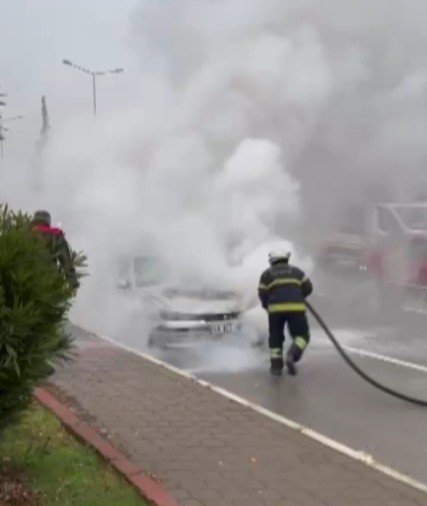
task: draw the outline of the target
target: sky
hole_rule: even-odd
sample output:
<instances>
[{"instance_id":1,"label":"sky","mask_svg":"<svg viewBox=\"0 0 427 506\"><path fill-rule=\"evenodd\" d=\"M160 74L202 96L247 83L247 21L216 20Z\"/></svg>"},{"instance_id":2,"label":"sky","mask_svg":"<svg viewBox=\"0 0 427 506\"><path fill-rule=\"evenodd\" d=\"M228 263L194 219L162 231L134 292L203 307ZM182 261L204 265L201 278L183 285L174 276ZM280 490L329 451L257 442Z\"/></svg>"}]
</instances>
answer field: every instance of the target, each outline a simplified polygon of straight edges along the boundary
<instances>
[{"instance_id":1,"label":"sky","mask_svg":"<svg viewBox=\"0 0 427 506\"><path fill-rule=\"evenodd\" d=\"M93 0L89 1L77 0L72 2L45 0L0 0L0 74L1 91L8 93L7 106L3 112L5 118L17 115L25 115L24 120L11 123L8 144L9 156L19 156L22 146L23 133L29 143L31 134L36 135L41 125L40 101L42 95L46 95L52 125L61 121L68 115L77 113L92 114L92 84L89 76L63 65L61 60L68 59L82 66L97 70L103 70L120 67L126 69L124 74L107 76L98 80L98 106L100 115L124 102L132 85L132 75L135 71L135 53L130 42L130 21L136 0Z\"/></svg>"}]
</instances>

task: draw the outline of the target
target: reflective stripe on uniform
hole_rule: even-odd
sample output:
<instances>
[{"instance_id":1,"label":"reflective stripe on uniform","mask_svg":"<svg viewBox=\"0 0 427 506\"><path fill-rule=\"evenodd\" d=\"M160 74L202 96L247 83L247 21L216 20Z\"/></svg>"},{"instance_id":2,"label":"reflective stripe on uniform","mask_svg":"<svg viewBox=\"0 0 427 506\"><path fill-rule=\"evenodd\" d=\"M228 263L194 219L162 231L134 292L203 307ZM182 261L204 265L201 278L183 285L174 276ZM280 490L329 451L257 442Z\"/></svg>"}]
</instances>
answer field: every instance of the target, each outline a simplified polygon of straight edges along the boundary
<instances>
[{"instance_id":1,"label":"reflective stripe on uniform","mask_svg":"<svg viewBox=\"0 0 427 506\"><path fill-rule=\"evenodd\" d=\"M264 284L260 283L258 287L259 290L267 290L268 288L268 286Z\"/></svg>"},{"instance_id":2,"label":"reflective stripe on uniform","mask_svg":"<svg viewBox=\"0 0 427 506\"><path fill-rule=\"evenodd\" d=\"M285 285L292 285L301 286L301 280L294 278L278 278L268 285L267 288L270 289L276 286Z\"/></svg>"},{"instance_id":3,"label":"reflective stripe on uniform","mask_svg":"<svg viewBox=\"0 0 427 506\"><path fill-rule=\"evenodd\" d=\"M268 305L268 312L270 313L283 312L303 312L307 309L304 303L275 303L277 304L272 304Z\"/></svg>"},{"instance_id":4,"label":"reflective stripe on uniform","mask_svg":"<svg viewBox=\"0 0 427 506\"><path fill-rule=\"evenodd\" d=\"M299 348L299 349L303 351L306 348L308 344L307 340L305 338L298 336L300 337L296 337L294 341L295 346Z\"/></svg>"},{"instance_id":5,"label":"reflective stripe on uniform","mask_svg":"<svg viewBox=\"0 0 427 506\"><path fill-rule=\"evenodd\" d=\"M282 358L282 348L271 348L270 350L270 354L271 358Z\"/></svg>"}]
</instances>

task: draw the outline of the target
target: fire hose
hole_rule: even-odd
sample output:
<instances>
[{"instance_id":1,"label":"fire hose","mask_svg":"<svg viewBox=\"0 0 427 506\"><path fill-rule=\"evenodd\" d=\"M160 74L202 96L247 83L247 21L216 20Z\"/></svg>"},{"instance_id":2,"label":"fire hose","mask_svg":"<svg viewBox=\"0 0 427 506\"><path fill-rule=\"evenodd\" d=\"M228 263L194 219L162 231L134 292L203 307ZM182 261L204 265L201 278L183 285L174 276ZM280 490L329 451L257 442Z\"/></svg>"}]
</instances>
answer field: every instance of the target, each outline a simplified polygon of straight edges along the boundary
<instances>
[{"instance_id":1,"label":"fire hose","mask_svg":"<svg viewBox=\"0 0 427 506\"><path fill-rule=\"evenodd\" d=\"M346 352L322 318L309 302L306 301L307 308L311 313L333 345L339 354L355 373L357 374L368 383L379 390L385 393L404 401L420 406L427 407L427 400L419 399L400 392L384 385L369 375L356 364Z\"/></svg>"}]
</instances>

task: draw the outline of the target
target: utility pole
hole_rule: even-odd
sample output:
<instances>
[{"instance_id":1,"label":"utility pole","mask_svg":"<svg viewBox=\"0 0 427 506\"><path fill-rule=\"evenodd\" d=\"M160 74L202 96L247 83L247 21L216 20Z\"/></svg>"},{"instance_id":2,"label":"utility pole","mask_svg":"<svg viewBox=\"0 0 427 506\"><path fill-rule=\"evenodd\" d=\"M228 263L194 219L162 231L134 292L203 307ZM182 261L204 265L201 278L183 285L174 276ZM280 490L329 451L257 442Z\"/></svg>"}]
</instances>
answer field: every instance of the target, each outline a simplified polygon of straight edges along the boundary
<instances>
[{"instance_id":1,"label":"utility pole","mask_svg":"<svg viewBox=\"0 0 427 506\"><path fill-rule=\"evenodd\" d=\"M97 114L97 105L96 82L96 77L111 74L115 74L124 72L125 71L121 68L112 69L104 71L93 71L84 67L74 64L70 60L64 59L63 64L67 65L76 69L91 76L92 78L93 103L93 110L95 118Z\"/></svg>"},{"instance_id":2,"label":"utility pole","mask_svg":"<svg viewBox=\"0 0 427 506\"><path fill-rule=\"evenodd\" d=\"M48 135L50 128L49 117L47 107L46 97L42 95L41 102L42 124L40 131L40 136L36 143L36 152L38 156L40 156L47 141Z\"/></svg>"},{"instance_id":3,"label":"utility pole","mask_svg":"<svg viewBox=\"0 0 427 506\"><path fill-rule=\"evenodd\" d=\"M42 121L39 138L36 141L32 163L33 186L35 191L39 191L43 183L43 154L49 139L50 125L46 97L42 95L41 100L41 109Z\"/></svg>"},{"instance_id":4,"label":"utility pole","mask_svg":"<svg viewBox=\"0 0 427 506\"><path fill-rule=\"evenodd\" d=\"M46 101L46 97L42 95L42 125L40 133L42 137L43 136L46 135L50 128L49 119Z\"/></svg>"}]
</instances>

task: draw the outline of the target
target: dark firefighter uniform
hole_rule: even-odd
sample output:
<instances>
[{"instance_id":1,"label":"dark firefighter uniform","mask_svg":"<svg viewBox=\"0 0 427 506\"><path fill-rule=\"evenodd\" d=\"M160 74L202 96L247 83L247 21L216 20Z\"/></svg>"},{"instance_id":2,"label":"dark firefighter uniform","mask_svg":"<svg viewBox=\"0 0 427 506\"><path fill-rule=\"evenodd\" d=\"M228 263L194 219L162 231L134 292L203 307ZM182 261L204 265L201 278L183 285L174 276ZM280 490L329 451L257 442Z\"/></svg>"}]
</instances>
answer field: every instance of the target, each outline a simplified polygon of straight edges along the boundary
<instances>
[{"instance_id":1,"label":"dark firefighter uniform","mask_svg":"<svg viewBox=\"0 0 427 506\"><path fill-rule=\"evenodd\" d=\"M76 290L79 286L79 284L73 263L71 250L62 230L51 226L51 219L50 214L46 211L36 211L32 223L33 230L34 230L42 235L46 243L49 252L55 264L65 277L72 288Z\"/></svg>"},{"instance_id":2,"label":"dark firefighter uniform","mask_svg":"<svg viewBox=\"0 0 427 506\"><path fill-rule=\"evenodd\" d=\"M302 270L289 264L289 253L276 255L270 253L270 267L262 273L258 289L259 298L264 309L268 312L269 326L269 343L271 363L271 373L280 375L283 368L283 349L285 324L287 324L293 341L286 356L286 365L290 374L294 375L297 373L295 363L299 361L310 340L310 332L306 312L305 298L311 294L313 289L311 281L307 278Z\"/></svg>"}]
</instances>

